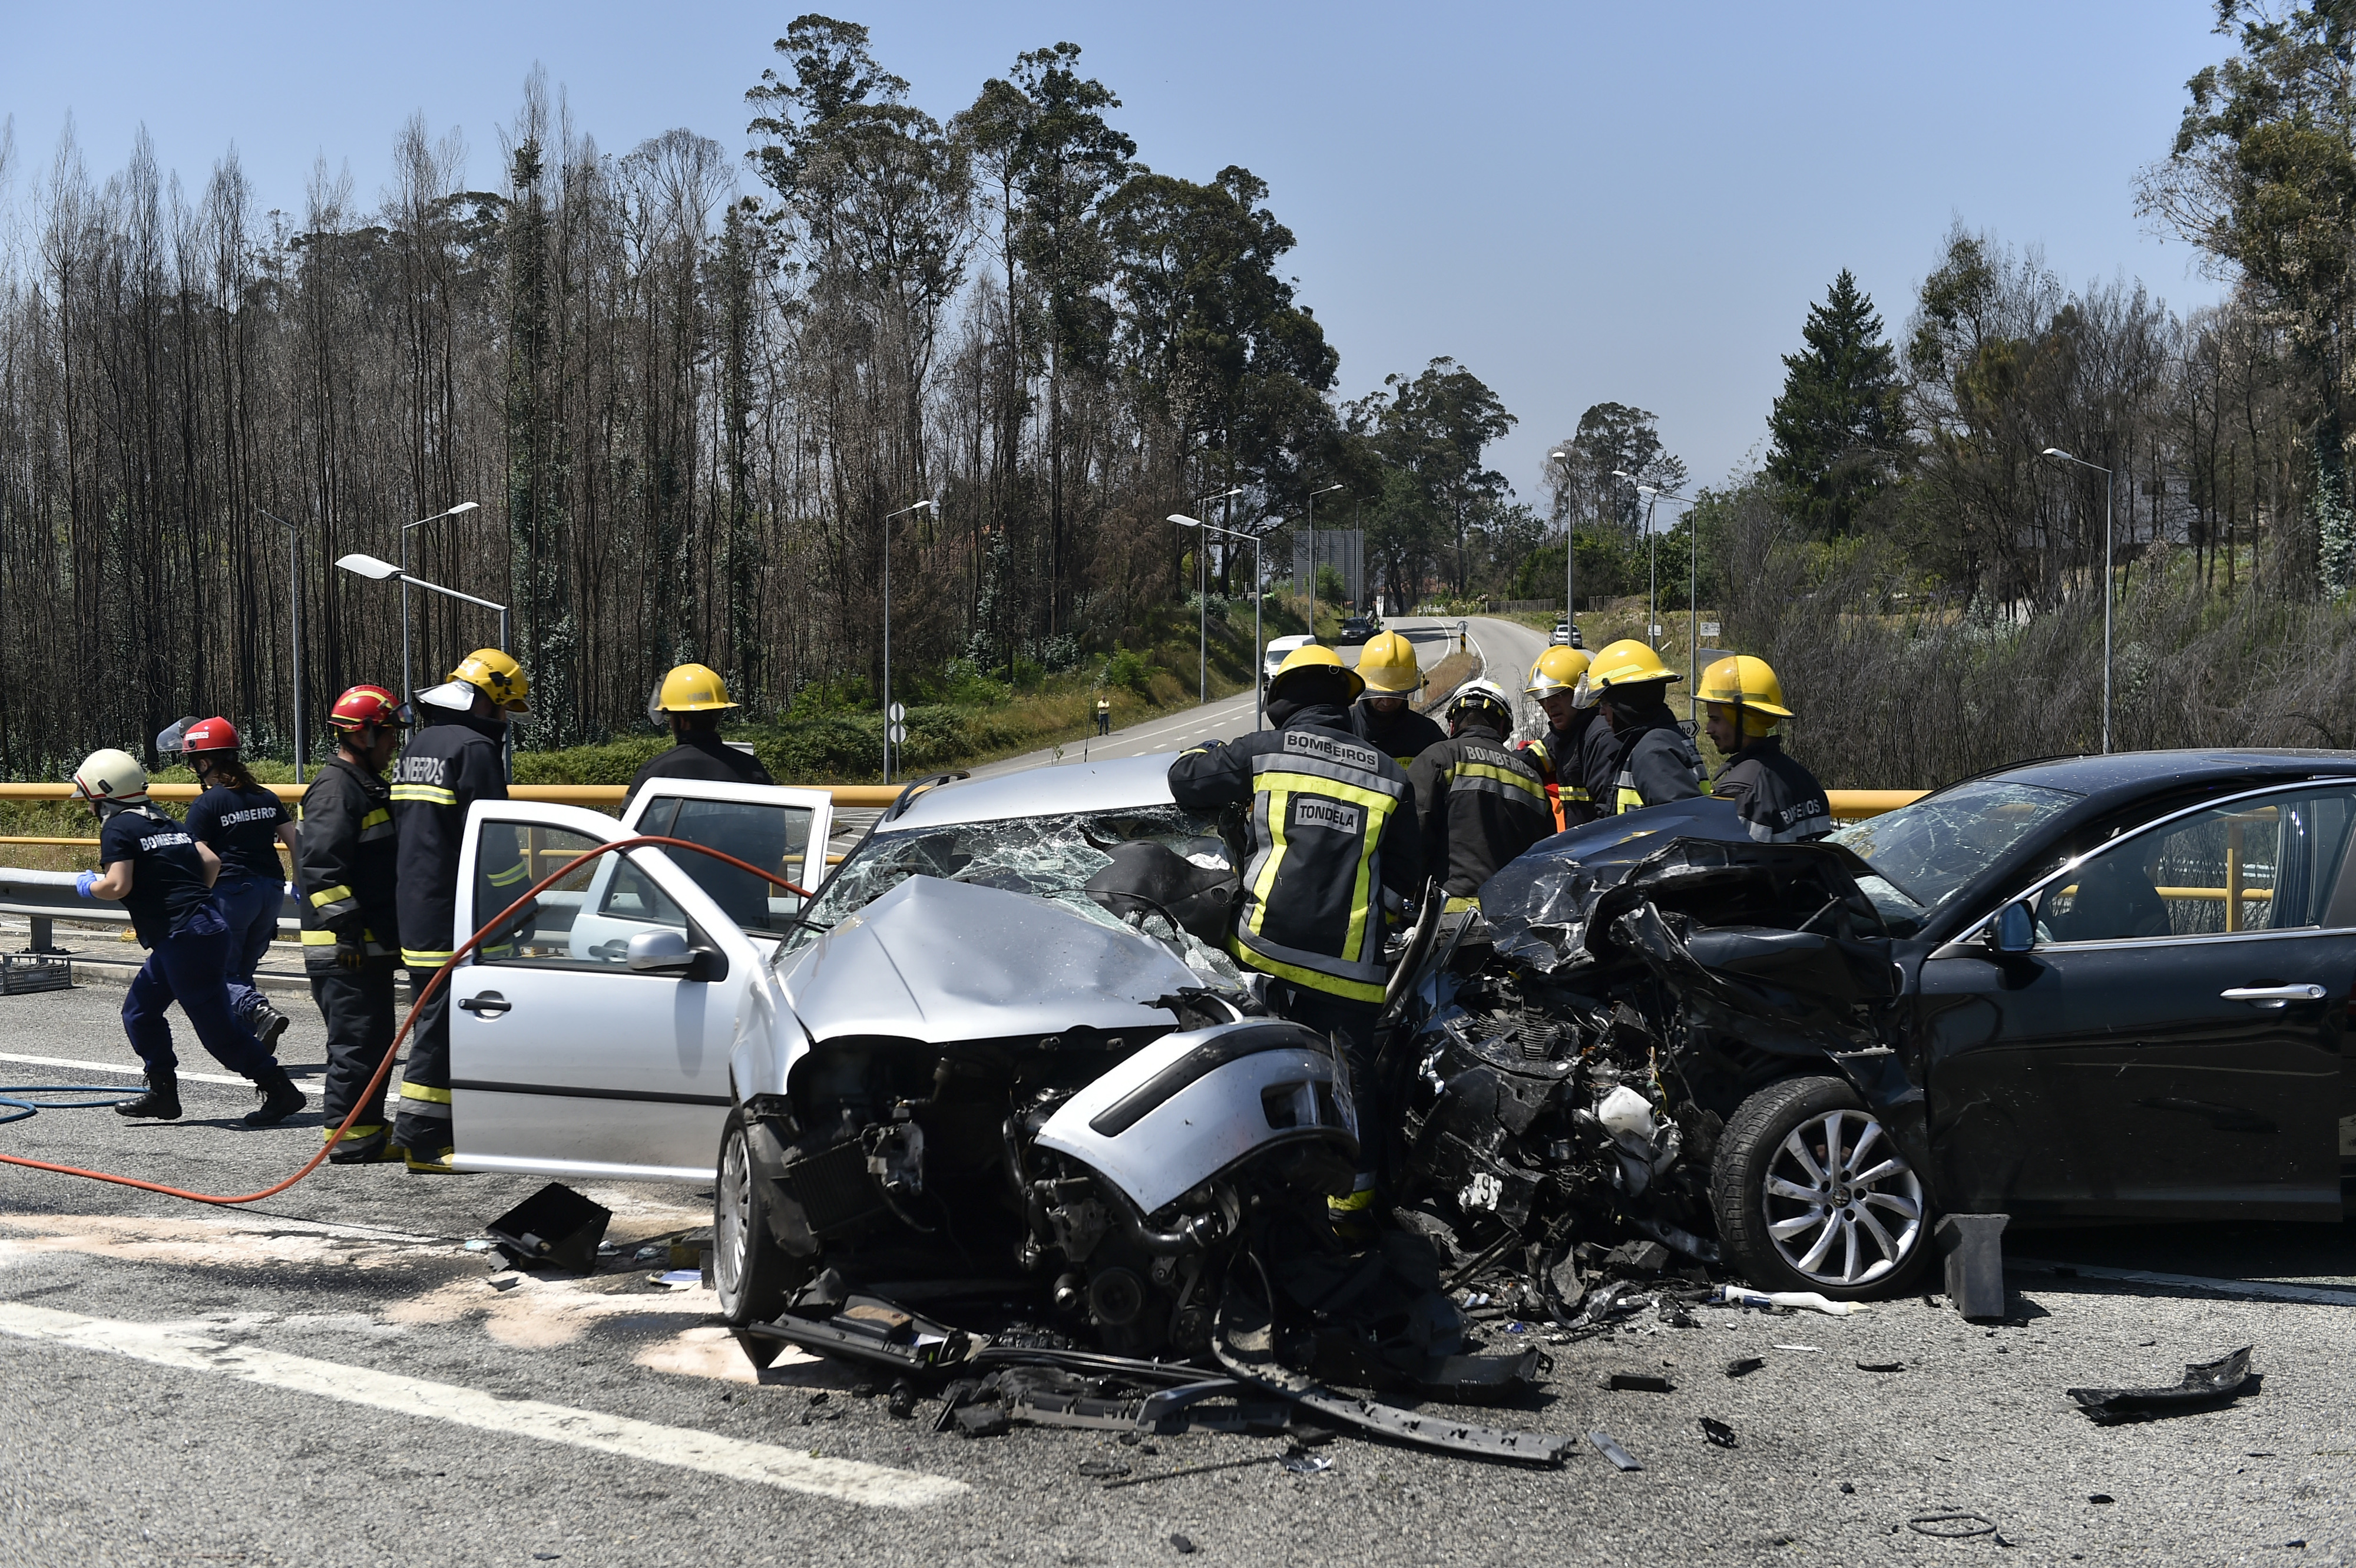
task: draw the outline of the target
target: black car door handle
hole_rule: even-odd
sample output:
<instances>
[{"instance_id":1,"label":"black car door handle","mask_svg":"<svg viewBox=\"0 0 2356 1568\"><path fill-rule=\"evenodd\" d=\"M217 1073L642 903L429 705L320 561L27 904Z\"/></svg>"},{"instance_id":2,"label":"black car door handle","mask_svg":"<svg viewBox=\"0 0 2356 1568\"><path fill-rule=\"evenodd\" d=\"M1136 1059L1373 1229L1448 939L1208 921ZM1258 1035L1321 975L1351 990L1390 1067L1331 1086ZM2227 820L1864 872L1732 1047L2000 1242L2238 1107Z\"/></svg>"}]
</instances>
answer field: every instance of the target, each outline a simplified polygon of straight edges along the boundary
<instances>
[{"instance_id":1,"label":"black car door handle","mask_svg":"<svg viewBox=\"0 0 2356 1568\"><path fill-rule=\"evenodd\" d=\"M510 1010L512 1005L497 992L487 992L462 1000L457 1004L461 1009L484 1016L501 1015Z\"/></svg>"},{"instance_id":2,"label":"black car door handle","mask_svg":"<svg viewBox=\"0 0 2356 1568\"><path fill-rule=\"evenodd\" d=\"M2293 1001L2320 1001L2328 995L2327 989L2319 983L2303 983L2229 988L2220 993L2222 999L2248 1003L2265 1008L2279 1008Z\"/></svg>"}]
</instances>

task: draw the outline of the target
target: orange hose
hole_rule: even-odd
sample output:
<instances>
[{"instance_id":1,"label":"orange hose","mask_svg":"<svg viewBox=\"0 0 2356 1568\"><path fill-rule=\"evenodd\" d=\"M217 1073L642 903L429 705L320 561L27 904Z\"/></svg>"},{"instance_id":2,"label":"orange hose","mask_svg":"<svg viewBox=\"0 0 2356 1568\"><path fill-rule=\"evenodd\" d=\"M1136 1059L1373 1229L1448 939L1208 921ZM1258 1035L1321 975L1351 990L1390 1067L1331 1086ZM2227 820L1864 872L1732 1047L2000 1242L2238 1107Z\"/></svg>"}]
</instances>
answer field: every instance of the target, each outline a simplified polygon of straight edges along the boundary
<instances>
[{"instance_id":1,"label":"orange hose","mask_svg":"<svg viewBox=\"0 0 2356 1568\"><path fill-rule=\"evenodd\" d=\"M532 885L496 918L467 939L434 973L416 997L369 1082L333 1136L291 1176L274 1185L249 1194L230 1196L196 1192L143 1179L8 1155L0 1155L0 1163L111 1183L201 1203L223 1206L250 1204L276 1196L300 1182L320 1165L380 1090L423 1004L444 983L451 970L546 888L600 855L647 845L695 850L767 880L807 900L811 895L795 884L720 851L691 841L658 835L641 835L605 843L581 854Z\"/></svg>"}]
</instances>

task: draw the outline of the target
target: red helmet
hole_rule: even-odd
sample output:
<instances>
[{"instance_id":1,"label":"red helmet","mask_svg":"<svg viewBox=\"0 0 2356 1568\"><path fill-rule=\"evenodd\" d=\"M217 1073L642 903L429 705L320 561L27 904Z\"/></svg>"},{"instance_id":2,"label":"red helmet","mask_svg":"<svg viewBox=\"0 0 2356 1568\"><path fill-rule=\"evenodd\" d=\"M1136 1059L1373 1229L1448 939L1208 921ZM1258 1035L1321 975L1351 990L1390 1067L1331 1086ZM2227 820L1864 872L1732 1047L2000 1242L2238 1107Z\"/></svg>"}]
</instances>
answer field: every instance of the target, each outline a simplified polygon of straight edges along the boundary
<instances>
[{"instance_id":1,"label":"red helmet","mask_svg":"<svg viewBox=\"0 0 2356 1568\"><path fill-rule=\"evenodd\" d=\"M181 736L181 750L186 754L237 750L241 743L237 732L226 718L216 716L188 726Z\"/></svg>"},{"instance_id":2,"label":"red helmet","mask_svg":"<svg viewBox=\"0 0 2356 1568\"><path fill-rule=\"evenodd\" d=\"M374 684L359 684L346 691L335 703L328 719L330 726L339 730L353 730L374 725L409 725L412 722L410 710L387 689Z\"/></svg>"}]
</instances>

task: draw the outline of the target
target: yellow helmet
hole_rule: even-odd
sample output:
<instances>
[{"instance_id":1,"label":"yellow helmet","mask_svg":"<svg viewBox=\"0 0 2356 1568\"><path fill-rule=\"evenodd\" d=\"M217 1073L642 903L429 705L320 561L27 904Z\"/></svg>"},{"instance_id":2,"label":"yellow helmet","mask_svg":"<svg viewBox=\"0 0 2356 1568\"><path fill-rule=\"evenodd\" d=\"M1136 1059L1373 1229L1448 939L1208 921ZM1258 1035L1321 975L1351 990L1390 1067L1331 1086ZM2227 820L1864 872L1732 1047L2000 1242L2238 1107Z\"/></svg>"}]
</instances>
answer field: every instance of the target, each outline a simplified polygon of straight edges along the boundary
<instances>
[{"instance_id":1,"label":"yellow helmet","mask_svg":"<svg viewBox=\"0 0 2356 1568\"><path fill-rule=\"evenodd\" d=\"M1731 655L1715 661L1702 673L1697 694L1704 703L1733 705L1740 715L1742 734L1762 736L1773 732L1776 720L1793 716L1785 703L1780 682L1772 669L1762 660L1748 655ZM1753 715L1764 715L1763 722Z\"/></svg>"},{"instance_id":2,"label":"yellow helmet","mask_svg":"<svg viewBox=\"0 0 2356 1568\"><path fill-rule=\"evenodd\" d=\"M1580 679L1588 672L1591 662L1584 651L1565 645L1547 648L1531 666L1524 691L1526 694L1540 698L1574 692Z\"/></svg>"},{"instance_id":3,"label":"yellow helmet","mask_svg":"<svg viewBox=\"0 0 2356 1568\"><path fill-rule=\"evenodd\" d=\"M662 681L655 705L658 711L678 713L734 709L741 705L732 701L723 678L710 667L700 663L686 663L671 669Z\"/></svg>"},{"instance_id":4,"label":"yellow helmet","mask_svg":"<svg viewBox=\"0 0 2356 1568\"><path fill-rule=\"evenodd\" d=\"M450 671L447 680L465 683L478 690L495 704L511 713L529 714L529 682L519 663L505 651L496 649L477 649Z\"/></svg>"},{"instance_id":5,"label":"yellow helmet","mask_svg":"<svg viewBox=\"0 0 2356 1568\"><path fill-rule=\"evenodd\" d=\"M1269 682L1268 695L1273 698L1289 676L1303 671L1331 669L1346 677L1349 689L1347 701L1355 701L1365 689L1365 682L1356 671L1344 666L1335 651L1321 644L1309 644L1297 648L1286 656Z\"/></svg>"},{"instance_id":6,"label":"yellow helmet","mask_svg":"<svg viewBox=\"0 0 2356 1568\"><path fill-rule=\"evenodd\" d=\"M1363 647L1355 668L1368 694L1400 697L1417 692L1422 686L1422 676L1413 646L1406 637L1395 632L1386 632L1370 639Z\"/></svg>"},{"instance_id":7,"label":"yellow helmet","mask_svg":"<svg viewBox=\"0 0 2356 1568\"><path fill-rule=\"evenodd\" d=\"M1637 639L1622 639L1608 645L1595 656L1587 672L1580 678L1574 695L1580 706L1591 705L1601 696L1617 687L1651 682L1664 682L1683 678L1666 667L1654 649Z\"/></svg>"}]
</instances>

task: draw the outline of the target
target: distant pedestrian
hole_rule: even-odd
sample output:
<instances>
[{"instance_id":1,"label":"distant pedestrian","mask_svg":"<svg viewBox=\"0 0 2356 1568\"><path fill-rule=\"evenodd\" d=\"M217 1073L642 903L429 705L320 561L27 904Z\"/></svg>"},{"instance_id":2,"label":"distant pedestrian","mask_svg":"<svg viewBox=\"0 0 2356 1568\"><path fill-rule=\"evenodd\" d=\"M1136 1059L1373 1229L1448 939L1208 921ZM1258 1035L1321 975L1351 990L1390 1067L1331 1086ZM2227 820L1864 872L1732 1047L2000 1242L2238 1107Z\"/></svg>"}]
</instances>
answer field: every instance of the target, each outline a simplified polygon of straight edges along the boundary
<instances>
[{"instance_id":1,"label":"distant pedestrian","mask_svg":"<svg viewBox=\"0 0 2356 1568\"><path fill-rule=\"evenodd\" d=\"M229 983L233 1006L264 1046L273 1049L291 1022L255 984L255 972L276 932L286 890L277 850L284 844L291 856L295 843L294 818L274 792L257 783L240 757L241 737L227 719L216 716L187 726L177 737L179 750L204 789L187 814L189 834L210 849L221 864L214 891L229 928Z\"/></svg>"},{"instance_id":2,"label":"distant pedestrian","mask_svg":"<svg viewBox=\"0 0 2356 1568\"><path fill-rule=\"evenodd\" d=\"M1099 736L1108 736L1111 718L1111 707L1108 697L1099 696L1095 704L1096 734Z\"/></svg>"}]
</instances>

